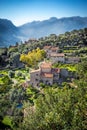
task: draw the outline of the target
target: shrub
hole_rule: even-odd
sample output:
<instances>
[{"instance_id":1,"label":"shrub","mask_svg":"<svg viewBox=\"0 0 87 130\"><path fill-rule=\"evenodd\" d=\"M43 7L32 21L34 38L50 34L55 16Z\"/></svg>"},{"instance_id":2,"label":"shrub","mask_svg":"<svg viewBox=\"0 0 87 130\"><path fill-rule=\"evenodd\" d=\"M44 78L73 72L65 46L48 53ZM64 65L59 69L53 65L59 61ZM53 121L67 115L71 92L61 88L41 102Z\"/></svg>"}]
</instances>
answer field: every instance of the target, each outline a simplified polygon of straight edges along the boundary
<instances>
[{"instance_id":1,"label":"shrub","mask_svg":"<svg viewBox=\"0 0 87 130\"><path fill-rule=\"evenodd\" d=\"M15 74L15 72L11 70L11 71L8 72L8 74L10 78L14 78Z\"/></svg>"}]
</instances>

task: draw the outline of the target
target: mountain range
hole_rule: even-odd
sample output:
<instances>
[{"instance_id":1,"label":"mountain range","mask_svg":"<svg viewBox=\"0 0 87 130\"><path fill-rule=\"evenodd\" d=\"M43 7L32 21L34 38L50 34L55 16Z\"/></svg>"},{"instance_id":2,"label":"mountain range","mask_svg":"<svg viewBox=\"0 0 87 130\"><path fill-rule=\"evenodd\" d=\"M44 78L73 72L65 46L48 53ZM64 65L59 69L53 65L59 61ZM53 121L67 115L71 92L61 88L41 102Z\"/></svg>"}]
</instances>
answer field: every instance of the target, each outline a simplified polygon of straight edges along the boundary
<instances>
[{"instance_id":1,"label":"mountain range","mask_svg":"<svg viewBox=\"0 0 87 130\"><path fill-rule=\"evenodd\" d=\"M6 47L10 45L14 45L17 42L28 40L30 38L38 38L50 35L51 34L58 34L56 35L62 34L68 31L73 31L71 30L78 29L76 30L80 29L85 28L87 27L87 17L83 17L75 16L73 17L69 17L61 18L59 19L55 17L51 17L50 19L41 21L35 21L27 23L17 27L17 26L14 25L10 20L4 19L0 19L0 47Z\"/></svg>"}]
</instances>

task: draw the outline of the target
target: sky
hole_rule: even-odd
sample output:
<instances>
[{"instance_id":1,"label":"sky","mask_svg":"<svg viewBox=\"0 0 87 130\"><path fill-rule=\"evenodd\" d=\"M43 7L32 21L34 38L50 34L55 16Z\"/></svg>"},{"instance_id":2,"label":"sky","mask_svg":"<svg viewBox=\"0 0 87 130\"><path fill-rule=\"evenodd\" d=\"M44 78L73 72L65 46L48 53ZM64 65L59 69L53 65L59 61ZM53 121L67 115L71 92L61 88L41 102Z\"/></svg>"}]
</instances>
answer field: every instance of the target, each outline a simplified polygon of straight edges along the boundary
<instances>
[{"instance_id":1,"label":"sky","mask_svg":"<svg viewBox=\"0 0 87 130\"><path fill-rule=\"evenodd\" d=\"M47 19L49 19L51 17L55 17L59 18L66 17L77 16L86 17L87 15L87 0L0 0L0 18L8 19L12 21L16 26L18 26L28 22L40 20L41 21Z\"/></svg>"}]
</instances>

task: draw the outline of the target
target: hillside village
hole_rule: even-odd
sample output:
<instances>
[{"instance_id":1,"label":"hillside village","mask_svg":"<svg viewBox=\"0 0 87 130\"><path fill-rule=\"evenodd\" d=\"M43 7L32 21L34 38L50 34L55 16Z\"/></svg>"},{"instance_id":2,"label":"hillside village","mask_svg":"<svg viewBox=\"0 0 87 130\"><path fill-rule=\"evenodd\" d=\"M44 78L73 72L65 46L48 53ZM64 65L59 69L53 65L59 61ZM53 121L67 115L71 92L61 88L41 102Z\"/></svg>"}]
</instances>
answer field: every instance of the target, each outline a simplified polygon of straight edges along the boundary
<instances>
[{"instance_id":1,"label":"hillside village","mask_svg":"<svg viewBox=\"0 0 87 130\"><path fill-rule=\"evenodd\" d=\"M0 130L87 130L87 0L0 0Z\"/></svg>"},{"instance_id":2,"label":"hillside village","mask_svg":"<svg viewBox=\"0 0 87 130\"><path fill-rule=\"evenodd\" d=\"M66 58L65 54L63 53L59 53L60 50L59 47L49 46L44 46L43 50L44 49L46 53L46 58L49 59L50 62L45 61L40 63L39 68L39 69L31 71L30 74L30 81L28 83L32 85L33 87L38 86L36 87L40 87L40 83L43 83L49 85L53 85L55 83L60 84L64 81L66 81L63 79L68 78L74 78L73 72L71 76L71 72L70 75L67 69L54 68L53 69L52 64L60 62L59 63L67 64L65 63L75 63L73 64L80 62L80 58L78 57L72 57Z\"/></svg>"},{"instance_id":3,"label":"hillside village","mask_svg":"<svg viewBox=\"0 0 87 130\"><path fill-rule=\"evenodd\" d=\"M65 129L67 130L76 128L76 130L82 130L82 129L86 130L86 115L87 117L86 108L86 102L87 92L86 94L87 86L87 33L87 29L83 29L79 30L74 30L71 32L67 32L58 36L52 33L50 36L38 39L30 39L24 42L18 43L14 46L10 46L7 48L0 48L0 119L0 123L8 126L13 130L33 130L33 126L35 130L42 130L42 125L45 130L48 126L49 130L55 130L55 128L59 128L59 130ZM53 123L54 120L54 125Z\"/></svg>"},{"instance_id":4,"label":"hillside village","mask_svg":"<svg viewBox=\"0 0 87 130\"><path fill-rule=\"evenodd\" d=\"M76 70L73 71L72 66L74 66L81 62L86 56L87 49L86 44L86 32L87 34L86 27L85 29L79 30L75 30L71 32L67 32L58 36L54 34L52 34L48 37L41 38L37 40L38 39L29 39L29 40L24 42L23 44L21 41L21 44L16 43L16 45L15 46L11 46L8 48L2 48L0 53L0 68L3 69L12 69L13 72L10 73L16 73L13 75L17 75L15 70L16 68L20 69L24 68L26 71L26 65L28 66L30 65L27 65L26 61L22 60L20 60L21 55L24 54L26 55L27 54L38 48L41 50L44 50L46 54L46 56L42 58L44 60L39 61L41 65L42 61L43 62L47 64L51 63L50 69L49 73L52 74L50 79L50 76L49 79L50 80L52 79L51 85L55 83L59 84L61 84L64 82L72 82L72 79L75 78L75 72ZM40 77L38 81L39 82L35 81L35 79L38 80L34 77L33 76L34 84L33 86L37 84L40 86L40 82L42 81L41 74L42 76L42 71L40 66L38 62L34 60L36 62L31 62L31 72L30 70L27 74L27 77L23 72L23 74L25 78L22 82L23 86L28 86L30 83L32 86L32 75L35 76L34 71L35 73L38 72L39 74L38 78L39 77ZM51 72L54 68L60 70L58 73L58 79L54 83L54 77L52 72ZM19 81L15 81L15 79L12 81L18 82L20 82ZM69 71L68 67L69 69L71 65L71 69ZM21 70L19 73L21 73L20 75L22 75ZM42 82L46 84L46 82L44 81ZM44 77L48 78L47 75ZM57 64L57 65L55 68L54 66ZM34 66L33 70L32 72L32 68ZM19 77L19 79L20 81L21 77ZM27 59L25 58L24 58L25 60ZM44 72L47 73L49 72ZM35 71L34 69L35 67ZM29 62L29 59L28 60ZM65 66L67 67L64 67ZM38 69L40 70L37 70Z\"/></svg>"}]
</instances>

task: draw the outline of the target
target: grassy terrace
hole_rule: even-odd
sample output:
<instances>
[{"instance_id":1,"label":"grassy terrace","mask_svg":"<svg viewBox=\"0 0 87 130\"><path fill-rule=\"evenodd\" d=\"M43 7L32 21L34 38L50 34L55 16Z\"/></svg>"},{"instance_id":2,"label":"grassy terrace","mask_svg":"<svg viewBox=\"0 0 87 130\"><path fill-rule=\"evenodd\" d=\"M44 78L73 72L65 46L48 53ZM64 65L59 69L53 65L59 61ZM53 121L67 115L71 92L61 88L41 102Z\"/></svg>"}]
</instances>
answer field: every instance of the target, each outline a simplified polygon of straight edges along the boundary
<instances>
[{"instance_id":1,"label":"grassy terrace","mask_svg":"<svg viewBox=\"0 0 87 130\"><path fill-rule=\"evenodd\" d=\"M87 47L80 47L82 48L73 47L75 48L71 47L67 49L65 48L63 48L63 52L66 53L75 53L73 52L78 53L82 53L83 54L87 52Z\"/></svg>"},{"instance_id":2,"label":"grassy terrace","mask_svg":"<svg viewBox=\"0 0 87 130\"><path fill-rule=\"evenodd\" d=\"M57 63L53 65L54 68L67 69L69 69L67 70L74 72L72 71L76 71L76 66L78 65L74 64L67 64Z\"/></svg>"},{"instance_id":3,"label":"grassy terrace","mask_svg":"<svg viewBox=\"0 0 87 130\"><path fill-rule=\"evenodd\" d=\"M13 128L12 121L11 117L9 116L5 116L2 122L3 122L3 124L10 126L12 128Z\"/></svg>"},{"instance_id":4,"label":"grassy terrace","mask_svg":"<svg viewBox=\"0 0 87 130\"><path fill-rule=\"evenodd\" d=\"M29 69L25 68L23 69L16 69L12 71L8 70L0 70L0 76L1 74L0 79L0 84L3 84L3 77L5 76L9 76L12 80L14 83L21 83L25 81L26 80L30 79ZM11 78L10 76L9 72L10 74L10 72L14 74L13 75Z\"/></svg>"}]
</instances>

